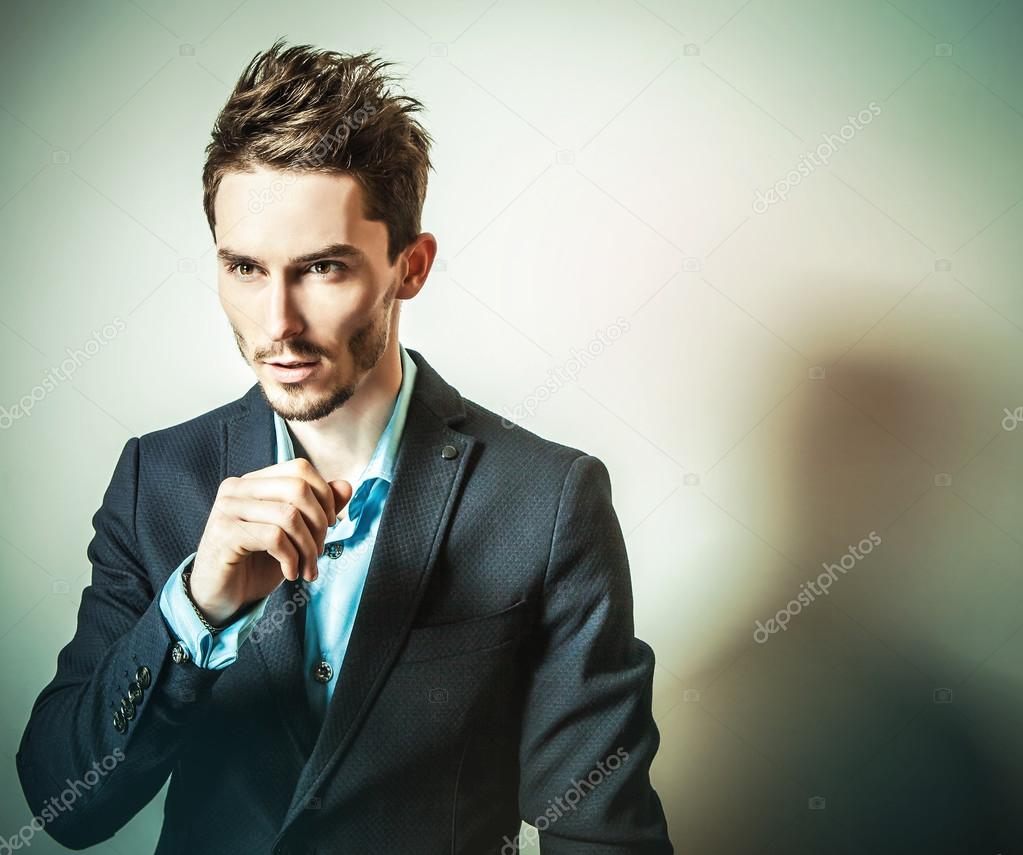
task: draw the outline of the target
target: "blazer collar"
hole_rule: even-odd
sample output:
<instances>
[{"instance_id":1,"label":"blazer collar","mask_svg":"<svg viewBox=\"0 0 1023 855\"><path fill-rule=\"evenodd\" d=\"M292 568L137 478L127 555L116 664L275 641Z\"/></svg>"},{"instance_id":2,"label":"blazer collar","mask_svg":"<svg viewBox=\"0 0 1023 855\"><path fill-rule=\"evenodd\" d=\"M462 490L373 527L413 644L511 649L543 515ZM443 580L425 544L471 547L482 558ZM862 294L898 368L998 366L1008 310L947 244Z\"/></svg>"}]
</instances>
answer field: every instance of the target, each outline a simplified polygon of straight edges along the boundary
<instances>
[{"instance_id":1,"label":"blazer collar","mask_svg":"<svg viewBox=\"0 0 1023 855\"><path fill-rule=\"evenodd\" d=\"M254 646L294 749L294 759L302 768L280 833L284 832L334 769L384 681L405 638L426 587L446 531L478 440L455 429L467 417L464 402L457 390L445 381L415 349L406 349L416 365L416 378L394 467L393 479L380 522L365 584L343 665L322 726L318 728L306 699L303 648L305 609L284 606L303 603L302 584L286 580L274 591L247 644ZM273 413L258 382L242 398L243 411L224 426L221 480L266 467L275 462Z\"/></svg>"}]
</instances>

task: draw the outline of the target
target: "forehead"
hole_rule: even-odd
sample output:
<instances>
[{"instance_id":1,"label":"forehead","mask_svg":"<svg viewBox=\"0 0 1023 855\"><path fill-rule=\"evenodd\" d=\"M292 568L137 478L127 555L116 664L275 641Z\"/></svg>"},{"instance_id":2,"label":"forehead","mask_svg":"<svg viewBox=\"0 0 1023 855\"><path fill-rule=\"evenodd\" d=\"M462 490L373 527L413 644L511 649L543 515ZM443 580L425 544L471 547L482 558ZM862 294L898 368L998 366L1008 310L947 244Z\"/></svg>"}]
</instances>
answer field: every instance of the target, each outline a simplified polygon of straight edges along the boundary
<instances>
[{"instance_id":1,"label":"forehead","mask_svg":"<svg viewBox=\"0 0 1023 855\"><path fill-rule=\"evenodd\" d=\"M217 245L229 244L235 250L258 253L260 257L290 257L314 247L337 243L349 243L372 255L386 245L386 226L381 222L366 220L363 215L364 199L361 185L352 175L279 170L259 167L250 172L227 172L221 180L214 202Z\"/></svg>"}]
</instances>

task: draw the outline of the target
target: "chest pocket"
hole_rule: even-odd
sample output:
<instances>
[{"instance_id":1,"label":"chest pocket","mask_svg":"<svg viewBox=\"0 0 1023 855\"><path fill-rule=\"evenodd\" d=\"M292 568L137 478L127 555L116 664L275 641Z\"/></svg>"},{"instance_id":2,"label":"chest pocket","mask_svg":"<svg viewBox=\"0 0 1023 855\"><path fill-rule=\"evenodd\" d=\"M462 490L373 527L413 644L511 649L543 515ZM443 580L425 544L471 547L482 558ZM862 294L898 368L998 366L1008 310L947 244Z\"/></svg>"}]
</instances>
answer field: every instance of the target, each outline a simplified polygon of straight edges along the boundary
<instances>
[{"instance_id":1,"label":"chest pocket","mask_svg":"<svg viewBox=\"0 0 1023 855\"><path fill-rule=\"evenodd\" d=\"M521 634L526 616L528 601L522 600L507 608L491 614L454 622L436 624L412 625L406 641L395 665L413 662L426 661L482 651L505 644Z\"/></svg>"}]
</instances>

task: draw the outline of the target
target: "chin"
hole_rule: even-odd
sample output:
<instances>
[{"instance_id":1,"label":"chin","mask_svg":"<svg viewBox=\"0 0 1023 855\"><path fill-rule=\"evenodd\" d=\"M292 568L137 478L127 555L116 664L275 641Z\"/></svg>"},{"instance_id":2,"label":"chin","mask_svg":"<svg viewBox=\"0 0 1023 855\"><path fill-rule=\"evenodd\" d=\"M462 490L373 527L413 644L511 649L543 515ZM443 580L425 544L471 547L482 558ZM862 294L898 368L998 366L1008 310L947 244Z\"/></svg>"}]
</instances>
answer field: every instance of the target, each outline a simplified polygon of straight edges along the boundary
<instances>
[{"instance_id":1,"label":"chin","mask_svg":"<svg viewBox=\"0 0 1023 855\"><path fill-rule=\"evenodd\" d=\"M289 383L270 378L268 383L260 383L264 396L272 408L281 418L291 421L315 421L323 418L345 404L354 392L353 388L340 384L324 389L320 382L309 380L296 383Z\"/></svg>"}]
</instances>

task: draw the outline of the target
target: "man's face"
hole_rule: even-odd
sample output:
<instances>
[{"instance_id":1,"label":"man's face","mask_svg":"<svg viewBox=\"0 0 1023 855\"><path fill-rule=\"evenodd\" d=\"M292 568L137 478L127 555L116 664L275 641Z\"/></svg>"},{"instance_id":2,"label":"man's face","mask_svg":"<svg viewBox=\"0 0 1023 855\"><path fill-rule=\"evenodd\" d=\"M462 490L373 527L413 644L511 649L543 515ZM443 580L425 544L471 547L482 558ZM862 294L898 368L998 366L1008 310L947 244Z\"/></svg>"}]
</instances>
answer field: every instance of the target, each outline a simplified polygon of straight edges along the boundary
<instances>
[{"instance_id":1,"label":"man's face","mask_svg":"<svg viewBox=\"0 0 1023 855\"><path fill-rule=\"evenodd\" d=\"M270 405L282 418L300 421L319 420L344 404L353 394L365 375L378 363L396 329L391 327L406 261L400 255L393 268L387 262L387 226L364 219L362 187L349 175L283 172L259 167L256 172L230 172L223 177L215 199L216 241L218 252L218 292L242 355L252 368ZM290 369L273 363L309 363Z\"/></svg>"}]
</instances>

